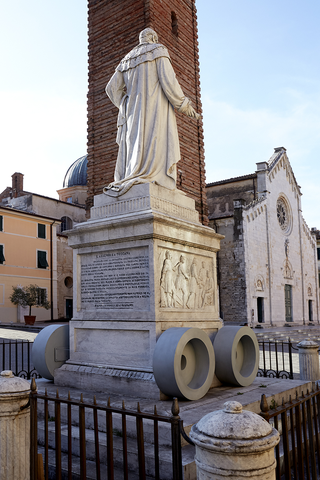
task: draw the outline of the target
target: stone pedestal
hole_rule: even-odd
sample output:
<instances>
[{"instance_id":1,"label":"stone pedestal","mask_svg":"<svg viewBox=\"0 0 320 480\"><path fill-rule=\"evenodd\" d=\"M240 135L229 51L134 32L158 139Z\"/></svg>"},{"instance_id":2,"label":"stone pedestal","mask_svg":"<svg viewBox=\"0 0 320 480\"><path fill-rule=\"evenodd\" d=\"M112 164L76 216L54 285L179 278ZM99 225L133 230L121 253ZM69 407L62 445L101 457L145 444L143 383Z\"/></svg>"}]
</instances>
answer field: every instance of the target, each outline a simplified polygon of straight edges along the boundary
<instances>
[{"instance_id":1,"label":"stone pedestal","mask_svg":"<svg viewBox=\"0 0 320 480\"><path fill-rule=\"evenodd\" d=\"M224 403L224 410L218 410L203 417L197 424L192 427L190 435L196 446L195 460L198 480L238 480L242 479L263 480L275 480L276 461L274 457L274 448L280 441L279 433L260 416L248 411L242 411L242 405L234 401Z\"/></svg>"},{"instance_id":2,"label":"stone pedestal","mask_svg":"<svg viewBox=\"0 0 320 480\"><path fill-rule=\"evenodd\" d=\"M219 317L219 310L216 271L216 253L219 249L221 236L199 222L199 215L194 206L195 202L178 190L172 191L153 184L142 184L132 187L125 195L115 198L103 194L95 197L90 221L78 225L69 234L69 244L74 250L74 316L70 324L70 360L55 373L55 384L120 392L131 382L130 391L141 396L159 398L159 390L154 381L152 364L154 347L161 333L171 327L196 327L206 331L212 339L222 323Z\"/></svg>"},{"instance_id":3,"label":"stone pedestal","mask_svg":"<svg viewBox=\"0 0 320 480\"><path fill-rule=\"evenodd\" d=\"M11 371L2 371L0 377L0 480L30 480L30 408L20 408L26 406L29 400L30 386L29 382L21 378L14 376Z\"/></svg>"},{"instance_id":4,"label":"stone pedestal","mask_svg":"<svg viewBox=\"0 0 320 480\"><path fill-rule=\"evenodd\" d=\"M297 344L299 351L300 380L318 381L320 379L319 362L319 353L318 355L319 346L317 343L311 340L304 340Z\"/></svg>"}]
</instances>

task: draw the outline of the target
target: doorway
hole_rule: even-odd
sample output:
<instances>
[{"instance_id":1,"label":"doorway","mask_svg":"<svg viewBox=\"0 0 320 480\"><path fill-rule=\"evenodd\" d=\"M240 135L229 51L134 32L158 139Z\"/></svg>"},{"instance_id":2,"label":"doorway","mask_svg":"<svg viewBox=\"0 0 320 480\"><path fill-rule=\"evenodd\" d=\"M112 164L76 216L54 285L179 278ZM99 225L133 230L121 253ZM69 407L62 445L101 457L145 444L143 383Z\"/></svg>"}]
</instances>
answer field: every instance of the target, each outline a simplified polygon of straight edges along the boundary
<instances>
[{"instance_id":1,"label":"doorway","mask_svg":"<svg viewBox=\"0 0 320 480\"><path fill-rule=\"evenodd\" d=\"M308 312L309 322L313 322L313 304L312 300L308 300Z\"/></svg>"},{"instance_id":2,"label":"doorway","mask_svg":"<svg viewBox=\"0 0 320 480\"><path fill-rule=\"evenodd\" d=\"M72 319L73 313L73 300L71 299L66 299L66 319Z\"/></svg>"},{"instance_id":3,"label":"doorway","mask_svg":"<svg viewBox=\"0 0 320 480\"><path fill-rule=\"evenodd\" d=\"M285 286L285 318L286 322L291 322L293 321L292 314L292 286L287 284Z\"/></svg>"},{"instance_id":4,"label":"doorway","mask_svg":"<svg viewBox=\"0 0 320 480\"><path fill-rule=\"evenodd\" d=\"M262 297L257 297L257 309L258 319L258 323L264 323L264 298Z\"/></svg>"}]
</instances>

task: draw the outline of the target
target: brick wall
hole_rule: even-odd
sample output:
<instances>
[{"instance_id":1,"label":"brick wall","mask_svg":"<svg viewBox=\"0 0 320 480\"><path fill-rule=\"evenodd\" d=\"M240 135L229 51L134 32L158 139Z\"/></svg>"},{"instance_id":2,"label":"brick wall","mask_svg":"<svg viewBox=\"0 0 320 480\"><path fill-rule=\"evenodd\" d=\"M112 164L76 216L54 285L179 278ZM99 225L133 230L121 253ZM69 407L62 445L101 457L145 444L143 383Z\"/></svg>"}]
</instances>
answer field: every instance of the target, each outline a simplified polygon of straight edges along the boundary
<instances>
[{"instance_id":1,"label":"brick wall","mask_svg":"<svg viewBox=\"0 0 320 480\"><path fill-rule=\"evenodd\" d=\"M147 27L153 27L158 34L159 41L168 48L177 78L184 92L192 101L197 112L202 113L200 91L197 22L195 0L128 0L124 2L119 0L88 0L89 67L88 116L88 192L87 209L93 205L93 196L101 193L104 186L112 181L117 156L118 146L116 142L116 123L118 111L105 94L105 87L119 62L139 41L139 32ZM197 122L181 114L176 113L180 141L181 159L177 167L177 187L195 199L202 223L207 224L207 211L205 189L205 177L203 132L202 121Z\"/></svg>"}]
</instances>

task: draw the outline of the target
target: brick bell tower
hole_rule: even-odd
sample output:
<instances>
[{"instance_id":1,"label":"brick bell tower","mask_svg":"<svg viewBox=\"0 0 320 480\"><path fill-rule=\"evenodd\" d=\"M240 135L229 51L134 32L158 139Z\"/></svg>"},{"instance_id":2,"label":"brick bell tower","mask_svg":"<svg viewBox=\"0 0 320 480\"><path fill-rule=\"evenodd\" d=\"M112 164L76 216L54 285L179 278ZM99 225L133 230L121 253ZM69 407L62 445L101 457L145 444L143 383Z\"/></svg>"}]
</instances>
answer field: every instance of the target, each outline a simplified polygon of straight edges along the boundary
<instances>
[{"instance_id":1,"label":"brick bell tower","mask_svg":"<svg viewBox=\"0 0 320 480\"><path fill-rule=\"evenodd\" d=\"M151 27L158 33L159 43L164 44L168 49L177 78L186 96L190 98L196 111L202 115L200 89L197 20L195 0L88 0L89 69L88 112L87 142L88 164L87 175L88 189L87 210L93 205L93 196L102 193L102 188L113 180L118 148L116 140L118 110L106 96L105 87L121 59L135 46L139 43L139 32L145 28ZM202 120L196 121L176 112L181 154L181 159L177 165L177 187L195 200L200 219L204 225L208 225L205 186L205 174L203 132Z\"/></svg>"}]
</instances>

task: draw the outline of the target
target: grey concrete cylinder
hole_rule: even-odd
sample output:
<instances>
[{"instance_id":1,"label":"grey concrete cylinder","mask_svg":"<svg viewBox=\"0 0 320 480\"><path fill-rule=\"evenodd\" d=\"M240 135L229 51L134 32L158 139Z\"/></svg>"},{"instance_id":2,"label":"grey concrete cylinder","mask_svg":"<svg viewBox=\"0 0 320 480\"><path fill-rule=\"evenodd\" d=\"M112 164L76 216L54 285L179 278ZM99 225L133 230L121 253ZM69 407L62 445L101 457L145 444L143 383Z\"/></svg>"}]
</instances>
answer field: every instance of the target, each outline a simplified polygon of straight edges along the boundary
<instances>
[{"instance_id":1,"label":"grey concrete cylinder","mask_svg":"<svg viewBox=\"0 0 320 480\"><path fill-rule=\"evenodd\" d=\"M315 342L311 340L304 340L297 344L299 351L300 380L316 381L320 379L319 362L319 355L318 353L319 345Z\"/></svg>"},{"instance_id":2,"label":"grey concrete cylinder","mask_svg":"<svg viewBox=\"0 0 320 480\"><path fill-rule=\"evenodd\" d=\"M42 377L50 380L54 380L54 370L62 366L69 357L69 325L51 325L41 330L35 339L32 350L32 361L37 371Z\"/></svg>"},{"instance_id":3,"label":"grey concrete cylinder","mask_svg":"<svg viewBox=\"0 0 320 480\"><path fill-rule=\"evenodd\" d=\"M197 480L239 480L243 479L258 480L275 480L276 461L274 455L274 448L280 441L279 433L260 416L248 411L243 411L240 402L225 402L223 410L216 411L205 416L191 429L190 436L196 446L195 460L197 471Z\"/></svg>"},{"instance_id":4,"label":"grey concrete cylinder","mask_svg":"<svg viewBox=\"0 0 320 480\"><path fill-rule=\"evenodd\" d=\"M29 382L19 377L15 377L11 371L3 371L0 375L0 480L30 480L30 407L24 408L27 404L29 400L30 386Z\"/></svg>"},{"instance_id":5,"label":"grey concrete cylinder","mask_svg":"<svg viewBox=\"0 0 320 480\"><path fill-rule=\"evenodd\" d=\"M196 400L202 398L208 391L212 383L215 367L215 357L212 343L209 337L203 330L196 328L184 328L174 327L168 329L159 337L154 351L153 362L153 371L156 382L161 391L168 396L184 398L190 400Z\"/></svg>"},{"instance_id":6,"label":"grey concrete cylinder","mask_svg":"<svg viewBox=\"0 0 320 480\"><path fill-rule=\"evenodd\" d=\"M213 344L215 354L216 366L216 377L223 383L239 386L250 386L256 377L259 365L259 346L256 336L249 327L229 326L221 328L216 335Z\"/></svg>"}]
</instances>

